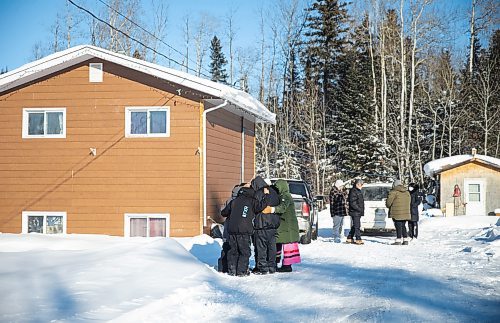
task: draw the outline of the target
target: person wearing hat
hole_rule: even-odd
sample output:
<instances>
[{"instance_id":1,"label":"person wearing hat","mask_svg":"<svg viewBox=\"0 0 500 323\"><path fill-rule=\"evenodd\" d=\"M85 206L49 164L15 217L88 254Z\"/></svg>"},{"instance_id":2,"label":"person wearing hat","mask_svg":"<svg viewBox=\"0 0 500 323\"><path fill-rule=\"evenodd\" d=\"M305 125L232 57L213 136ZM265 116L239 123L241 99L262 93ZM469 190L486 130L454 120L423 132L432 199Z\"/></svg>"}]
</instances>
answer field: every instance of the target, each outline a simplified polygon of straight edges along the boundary
<instances>
[{"instance_id":1,"label":"person wearing hat","mask_svg":"<svg viewBox=\"0 0 500 323\"><path fill-rule=\"evenodd\" d=\"M330 207L330 213L333 220L333 237L335 243L340 243L341 241L342 223L343 225L344 216L348 216L347 199L347 195L344 190L345 183L339 178L335 183L331 190L329 195Z\"/></svg>"},{"instance_id":2,"label":"person wearing hat","mask_svg":"<svg viewBox=\"0 0 500 323\"><path fill-rule=\"evenodd\" d=\"M408 245L408 237L406 227L406 221L411 220L410 209L410 203L411 199L409 191L406 189L400 180L394 180L392 189L389 193L386 201L386 205L389 210L389 216L393 219L396 229L397 238L393 245Z\"/></svg>"},{"instance_id":3,"label":"person wearing hat","mask_svg":"<svg viewBox=\"0 0 500 323\"><path fill-rule=\"evenodd\" d=\"M356 179L353 186L349 192L348 198L349 206L349 215L351 216L352 222L351 229L349 233L347 238L346 243L354 243L360 245L365 244L361 238L361 234L360 230L361 224L361 216L364 216L364 199L363 194L361 190L364 183L362 179ZM354 236L356 240L353 240Z\"/></svg>"}]
</instances>

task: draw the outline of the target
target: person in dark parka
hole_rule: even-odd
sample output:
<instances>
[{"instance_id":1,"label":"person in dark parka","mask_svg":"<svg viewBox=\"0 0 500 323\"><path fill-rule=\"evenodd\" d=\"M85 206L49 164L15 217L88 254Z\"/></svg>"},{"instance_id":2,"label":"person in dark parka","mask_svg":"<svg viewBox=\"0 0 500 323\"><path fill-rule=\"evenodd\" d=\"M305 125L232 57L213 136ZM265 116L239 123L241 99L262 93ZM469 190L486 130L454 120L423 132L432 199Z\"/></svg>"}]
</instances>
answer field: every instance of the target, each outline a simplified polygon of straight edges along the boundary
<instances>
[{"instance_id":1,"label":"person in dark parka","mask_svg":"<svg viewBox=\"0 0 500 323\"><path fill-rule=\"evenodd\" d=\"M350 189L348 197L349 207L349 215L351 216L352 222L351 229L349 233L347 238L346 243L365 244L361 238L361 234L360 230L361 224L361 218L364 214L365 207L364 206L364 199L363 194L361 190L364 183L362 179L355 179L354 186ZM357 240L353 241L354 236Z\"/></svg>"},{"instance_id":2,"label":"person in dark parka","mask_svg":"<svg viewBox=\"0 0 500 323\"><path fill-rule=\"evenodd\" d=\"M253 271L256 274L276 273L276 264L275 260L276 256L276 231L280 223L280 216L275 213L266 213L260 212L256 214L254 222L254 231L253 240L255 253L255 267ZM251 186L255 191L255 198L259 201L265 197L264 189L268 187L268 206L272 207L280 204L280 200L279 195L276 189L268 184L262 177L258 176L251 181Z\"/></svg>"},{"instance_id":3,"label":"person in dark parka","mask_svg":"<svg viewBox=\"0 0 500 323\"><path fill-rule=\"evenodd\" d=\"M418 236L418 231L419 211L418 209L420 204L422 203L422 197L419 191L419 185L415 183L410 183L408 189L410 193L411 200L410 203L410 207L411 219L408 223L408 234L411 239L416 239Z\"/></svg>"},{"instance_id":4,"label":"person in dark parka","mask_svg":"<svg viewBox=\"0 0 500 323\"><path fill-rule=\"evenodd\" d=\"M243 187L238 191L238 196L234 199L221 211L221 215L228 218L229 222L226 228L229 235L229 249L227 253L228 273L231 275L245 276L249 274L248 267L250 255L250 238L253 233L253 222L256 214L262 211L268 205L267 197L264 197L261 201L257 201L254 196L255 192L251 187Z\"/></svg>"}]
</instances>

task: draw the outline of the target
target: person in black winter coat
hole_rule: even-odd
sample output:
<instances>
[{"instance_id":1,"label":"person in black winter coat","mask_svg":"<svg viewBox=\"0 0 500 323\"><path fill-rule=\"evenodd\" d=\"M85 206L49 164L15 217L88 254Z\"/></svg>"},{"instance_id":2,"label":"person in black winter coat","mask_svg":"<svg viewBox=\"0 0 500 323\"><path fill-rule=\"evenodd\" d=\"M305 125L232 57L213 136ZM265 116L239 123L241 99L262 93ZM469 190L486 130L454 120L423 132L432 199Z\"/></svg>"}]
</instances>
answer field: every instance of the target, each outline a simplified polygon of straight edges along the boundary
<instances>
[{"instance_id":1,"label":"person in black winter coat","mask_svg":"<svg viewBox=\"0 0 500 323\"><path fill-rule=\"evenodd\" d=\"M256 214L264 210L268 203L267 194L263 199L259 201L254 198L255 192L251 187L243 187L238 191L238 196L234 199L221 211L221 215L228 218L229 221L226 227L229 237L229 250L227 253L228 273L231 275L245 276L249 274L248 268L251 251L250 248L250 238L254 231L253 222Z\"/></svg>"},{"instance_id":2,"label":"person in black winter coat","mask_svg":"<svg viewBox=\"0 0 500 323\"><path fill-rule=\"evenodd\" d=\"M256 274L276 273L276 231L280 224L280 214L260 212L256 214L254 222L254 233L253 238L255 254L255 267L253 271ZM260 202L265 196L264 189L268 188L268 207L276 206L280 204L280 199L279 194L273 186L269 186L259 175L251 181L251 186L255 191L255 199Z\"/></svg>"},{"instance_id":3,"label":"person in black winter coat","mask_svg":"<svg viewBox=\"0 0 500 323\"><path fill-rule=\"evenodd\" d=\"M409 237L412 239L416 239L418 236L418 230L419 212L418 208L422 201L422 197L419 191L419 185L414 183L410 183L408 189L410 193L411 200L410 203L410 207L411 219L408 223L409 229Z\"/></svg>"},{"instance_id":4,"label":"person in black winter coat","mask_svg":"<svg viewBox=\"0 0 500 323\"><path fill-rule=\"evenodd\" d=\"M351 216L352 222L351 229L348 235L346 243L365 244L361 238L361 234L360 230L361 224L361 216L364 216L364 198L361 189L364 183L362 179L356 179L354 185L351 189L348 196L349 206L349 215ZM357 238L354 242L353 237Z\"/></svg>"}]
</instances>

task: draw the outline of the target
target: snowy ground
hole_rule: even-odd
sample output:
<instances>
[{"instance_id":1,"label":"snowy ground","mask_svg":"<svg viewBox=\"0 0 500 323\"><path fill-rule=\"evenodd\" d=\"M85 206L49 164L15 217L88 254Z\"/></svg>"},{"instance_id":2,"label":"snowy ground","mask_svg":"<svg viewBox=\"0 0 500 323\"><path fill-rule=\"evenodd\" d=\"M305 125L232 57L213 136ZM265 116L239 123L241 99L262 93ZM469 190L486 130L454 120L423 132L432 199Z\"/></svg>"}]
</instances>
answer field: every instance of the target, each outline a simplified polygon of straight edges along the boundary
<instances>
[{"instance_id":1,"label":"snowy ground","mask_svg":"<svg viewBox=\"0 0 500 323\"><path fill-rule=\"evenodd\" d=\"M295 266L293 273L237 278L217 273L214 269L220 250L220 243L206 236L178 239L134 239L89 235L48 236L0 234L0 322L60 321L171 322L246 322L367 322L498 322L500 315L500 224L495 217L428 218L421 221L419 239L408 246L391 246L392 237L365 237L366 245L360 246L334 243L331 239L331 218L324 211L320 217L320 238L309 245L301 246L303 263Z\"/></svg>"}]
</instances>

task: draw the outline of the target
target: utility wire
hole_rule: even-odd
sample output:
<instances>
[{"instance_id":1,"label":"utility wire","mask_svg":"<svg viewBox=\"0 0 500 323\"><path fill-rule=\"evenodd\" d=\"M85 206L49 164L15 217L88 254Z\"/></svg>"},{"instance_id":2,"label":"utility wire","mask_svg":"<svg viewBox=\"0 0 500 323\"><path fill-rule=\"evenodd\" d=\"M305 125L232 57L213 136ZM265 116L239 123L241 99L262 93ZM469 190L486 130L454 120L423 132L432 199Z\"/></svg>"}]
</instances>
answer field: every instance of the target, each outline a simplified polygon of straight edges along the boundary
<instances>
[{"instance_id":1,"label":"utility wire","mask_svg":"<svg viewBox=\"0 0 500 323\"><path fill-rule=\"evenodd\" d=\"M87 9L77 4L72 0L68 0L72 5L81 10L87 13L93 17L95 19L103 23L112 29L122 34L126 37L136 42L144 47L165 58L170 61L171 61L180 66L184 66L184 65L164 54L156 50L145 44L139 40L131 36L119 29L113 26L107 22L98 17L93 13ZM196 70L185 66L187 69L192 71L195 73L199 73ZM200 72L200 74L206 77L210 78L210 77Z\"/></svg>"},{"instance_id":2,"label":"utility wire","mask_svg":"<svg viewBox=\"0 0 500 323\"><path fill-rule=\"evenodd\" d=\"M122 17L131 23L138 28L142 30L163 44L188 60L193 63L196 64L196 62L191 59L187 58L184 53L181 52L161 39L157 37L157 36L141 26L134 21L127 17L104 1L102 0L97 0L101 3ZM201 68L203 69L207 72L206 68L202 67ZM187 68L187 66L185 65L180 65L183 66ZM207 77L209 76L205 75L203 75Z\"/></svg>"}]
</instances>

